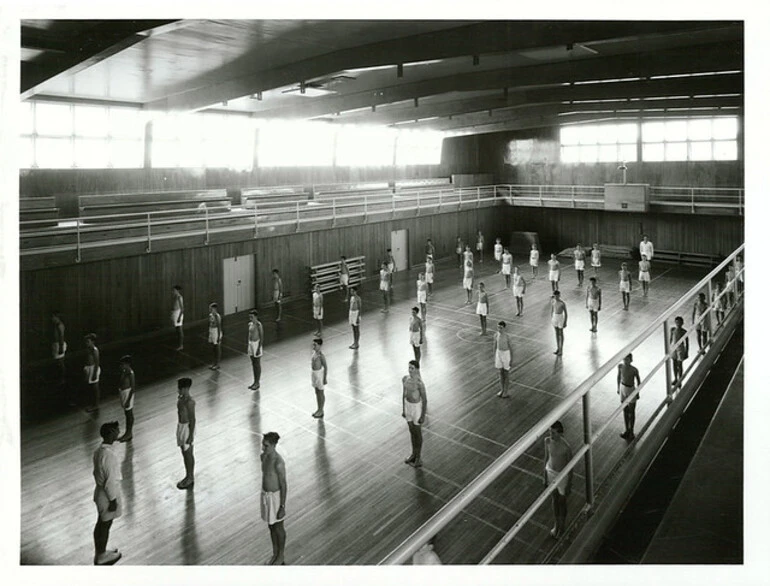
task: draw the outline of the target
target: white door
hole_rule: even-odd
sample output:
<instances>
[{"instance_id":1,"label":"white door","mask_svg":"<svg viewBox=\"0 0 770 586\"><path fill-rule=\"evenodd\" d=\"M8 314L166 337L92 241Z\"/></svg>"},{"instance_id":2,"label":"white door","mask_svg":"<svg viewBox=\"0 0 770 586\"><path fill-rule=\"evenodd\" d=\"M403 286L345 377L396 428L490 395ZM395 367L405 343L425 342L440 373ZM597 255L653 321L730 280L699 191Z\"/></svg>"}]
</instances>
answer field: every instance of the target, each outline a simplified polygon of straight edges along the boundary
<instances>
[{"instance_id":1,"label":"white door","mask_svg":"<svg viewBox=\"0 0 770 586\"><path fill-rule=\"evenodd\" d=\"M224 306L223 315L227 315L253 308L254 304L254 276L253 255L242 256L224 259L223 264Z\"/></svg>"},{"instance_id":2,"label":"white door","mask_svg":"<svg viewBox=\"0 0 770 586\"><path fill-rule=\"evenodd\" d=\"M405 228L404 230L392 231L391 234L391 249L396 265L396 270L405 270L409 268L408 257L408 244L407 236L408 232Z\"/></svg>"}]
</instances>

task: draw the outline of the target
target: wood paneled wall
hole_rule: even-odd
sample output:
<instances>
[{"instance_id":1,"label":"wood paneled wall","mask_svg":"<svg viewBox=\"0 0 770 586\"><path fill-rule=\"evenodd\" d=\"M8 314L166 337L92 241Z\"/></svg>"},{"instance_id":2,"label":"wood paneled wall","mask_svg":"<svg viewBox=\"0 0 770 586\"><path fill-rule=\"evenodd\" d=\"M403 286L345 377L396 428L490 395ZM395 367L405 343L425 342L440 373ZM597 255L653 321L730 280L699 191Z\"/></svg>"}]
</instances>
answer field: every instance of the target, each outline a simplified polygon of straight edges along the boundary
<instances>
[{"instance_id":1,"label":"wood paneled wall","mask_svg":"<svg viewBox=\"0 0 770 586\"><path fill-rule=\"evenodd\" d=\"M372 181L388 181L402 179L449 177L453 172L450 168L440 165L420 165L415 166L357 167L306 167L260 168L249 171L237 171L226 169L65 169L25 169L20 171L20 194L25 197L56 196L56 205L60 208L60 217L75 217L77 213L77 195L117 192L129 192L163 190L206 189L253 187L263 185L306 185L314 183L342 183Z\"/></svg>"},{"instance_id":2,"label":"wood paneled wall","mask_svg":"<svg viewBox=\"0 0 770 586\"><path fill-rule=\"evenodd\" d=\"M589 247L594 243L634 247L639 245L642 234L648 234L656 249L723 255L727 255L744 242L744 222L742 217L672 214L632 213L546 208L507 207L510 230L538 232L543 252L550 253L576 246L577 242Z\"/></svg>"},{"instance_id":3,"label":"wood paneled wall","mask_svg":"<svg viewBox=\"0 0 770 586\"><path fill-rule=\"evenodd\" d=\"M255 240L130 257L23 272L20 278L22 363L44 358L49 350L50 312L60 310L67 328L67 338L73 349L78 348L84 334L95 331L103 343L118 340L168 327L172 286L179 283L184 289L186 322L205 319L209 302L223 302L223 258L255 254L257 304L262 305L270 302L272 289L271 269L276 268L281 272L287 296L308 296L308 266L336 260L343 254L347 256L366 255L367 275L375 275L390 243L391 231L407 229L410 264L423 263L425 241L429 236L435 242L438 258L454 254L454 241L459 234L465 241L473 237L480 226L489 240L508 231L503 207L491 207L308 232L260 238Z\"/></svg>"}]
</instances>

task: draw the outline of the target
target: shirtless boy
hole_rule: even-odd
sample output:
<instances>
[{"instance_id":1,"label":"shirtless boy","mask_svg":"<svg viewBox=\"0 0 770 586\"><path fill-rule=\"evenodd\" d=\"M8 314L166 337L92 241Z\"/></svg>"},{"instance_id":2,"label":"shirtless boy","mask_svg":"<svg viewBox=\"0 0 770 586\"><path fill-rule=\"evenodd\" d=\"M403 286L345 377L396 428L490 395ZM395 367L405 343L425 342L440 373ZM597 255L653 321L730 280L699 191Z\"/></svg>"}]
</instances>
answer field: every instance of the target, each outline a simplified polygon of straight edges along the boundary
<instances>
[{"instance_id":1,"label":"shirtless boy","mask_svg":"<svg viewBox=\"0 0 770 586\"><path fill-rule=\"evenodd\" d=\"M283 285L278 269L272 269L273 279L273 301L275 306L276 314L275 322L277 323L281 321L282 313Z\"/></svg>"},{"instance_id":2,"label":"shirtless boy","mask_svg":"<svg viewBox=\"0 0 770 586\"><path fill-rule=\"evenodd\" d=\"M65 353L66 355L67 345L65 339L65 327L61 319L60 313L57 310L51 313L51 319L53 327L52 352L53 359L55 363L59 379L58 383L61 387L65 384L66 376Z\"/></svg>"},{"instance_id":3,"label":"shirtless boy","mask_svg":"<svg viewBox=\"0 0 770 586\"><path fill-rule=\"evenodd\" d=\"M429 255L426 257L425 268L425 278L428 288L428 297L432 296L432 289L434 281L435 265L434 267L433 257Z\"/></svg>"},{"instance_id":4,"label":"shirtless boy","mask_svg":"<svg viewBox=\"0 0 770 586\"><path fill-rule=\"evenodd\" d=\"M419 305L420 309L421 317L423 321L426 319L427 307L428 286L425 277L425 273L419 273L417 283L417 301Z\"/></svg>"},{"instance_id":5,"label":"shirtless boy","mask_svg":"<svg viewBox=\"0 0 770 586\"><path fill-rule=\"evenodd\" d=\"M474 274L473 265L472 261L466 260L465 267L463 277L463 287L466 291L467 297L466 305L471 303L472 299L473 283L473 278Z\"/></svg>"},{"instance_id":6,"label":"shirtless boy","mask_svg":"<svg viewBox=\"0 0 770 586\"><path fill-rule=\"evenodd\" d=\"M481 332L482 336L486 335L487 316L489 312L489 304L488 295L485 290L485 286L483 282L480 282L478 286L478 296L476 312L480 316Z\"/></svg>"},{"instance_id":7,"label":"shirtless boy","mask_svg":"<svg viewBox=\"0 0 770 586\"><path fill-rule=\"evenodd\" d=\"M340 278L339 276L340 284L340 288L345 290L345 297L342 303L347 303L349 298L349 269L346 262L346 258L343 254L340 261Z\"/></svg>"},{"instance_id":8,"label":"shirtless boy","mask_svg":"<svg viewBox=\"0 0 770 586\"><path fill-rule=\"evenodd\" d=\"M458 236L456 240L456 248L457 262L461 269L465 265L462 257L464 249L463 240Z\"/></svg>"},{"instance_id":9,"label":"shirtless boy","mask_svg":"<svg viewBox=\"0 0 770 586\"><path fill-rule=\"evenodd\" d=\"M483 253L485 241L484 242L484 237L481 230L478 230L477 234L476 245L476 249L480 256L480 263L483 263Z\"/></svg>"},{"instance_id":10,"label":"shirtless boy","mask_svg":"<svg viewBox=\"0 0 770 586\"><path fill-rule=\"evenodd\" d=\"M321 350L323 342L322 338L314 338L312 345L313 353L311 357L311 382L315 392L317 404L317 410L311 415L315 418L323 418L324 414L325 396L324 388L327 383L327 364L325 356Z\"/></svg>"},{"instance_id":11,"label":"shirtless boy","mask_svg":"<svg viewBox=\"0 0 770 586\"><path fill-rule=\"evenodd\" d=\"M589 310L591 326L590 331L596 334L598 323L598 313L601 309L602 299L602 294L601 289L597 284L597 279L594 277L589 278L590 284L586 290L586 295L585 299L586 307Z\"/></svg>"},{"instance_id":12,"label":"shirtless boy","mask_svg":"<svg viewBox=\"0 0 770 586\"><path fill-rule=\"evenodd\" d=\"M710 328L710 316L708 313L708 305L705 293L700 292L693 308L692 315L692 323L694 323L702 316L704 316L702 321L696 325L696 332L699 349L699 353L703 354L709 342Z\"/></svg>"},{"instance_id":13,"label":"shirtless boy","mask_svg":"<svg viewBox=\"0 0 770 586\"><path fill-rule=\"evenodd\" d=\"M99 383L101 371L100 364L100 354L98 348L95 346L96 334L90 333L85 336L86 352L86 364L84 367L84 374L85 380L88 390L88 395L94 399L92 405L86 408L86 412L90 413L98 410L100 402L100 388Z\"/></svg>"},{"instance_id":14,"label":"shirtless boy","mask_svg":"<svg viewBox=\"0 0 770 586\"><path fill-rule=\"evenodd\" d=\"M504 278L505 284L506 289L510 287L511 280L512 262L513 258L508 249L509 248L504 248L503 252L501 256L501 272Z\"/></svg>"},{"instance_id":15,"label":"shirtless boy","mask_svg":"<svg viewBox=\"0 0 770 586\"><path fill-rule=\"evenodd\" d=\"M549 435L545 440L545 461L543 477L545 486L551 483L573 458L572 448L563 436L564 426L560 421L556 421L550 426ZM570 493L573 475L573 470L570 470L567 476L558 484L556 489L551 493L555 524L550 533L552 537L557 538L563 534L566 525L567 509L567 499Z\"/></svg>"},{"instance_id":16,"label":"shirtless boy","mask_svg":"<svg viewBox=\"0 0 770 586\"><path fill-rule=\"evenodd\" d=\"M557 345L557 350L553 353L560 357L563 351L564 335L563 331L567 326L567 322L568 314L566 305L560 297L560 291L557 290L553 292L551 307L551 322L554 327Z\"/></svg>"},{"instance_id":17,"label":"shirtless boy","mask_svg":"<svg viewBox=\"0 0 770 586\"><path fill-rule=\"evenodd\" d=\"M349 322L352 327L353 333L353 343L349 348L354 350L359 348L360 330L361 301L361 299L357 294L355 286L350 288L349 311Z\"/></svg>"},{"instance_id":18,"label":"shirtless boy","mask_svg":"<svg viewBox=\"0 0 770 586\"><path fill-rule=\"evenodd\" d=\"M681 386L683 375L683 361L689 357L689 340L687 337L687 332L683 327L684 319L680 316L675 317L675 326L670 329L670 335L669 342L672 347L684 337L684 341L675 350L672 358L674 379L673 386Z\"/></svg>"},{"instance_id":19,"label":"shirtless boy","mask_svg":"<svg viewBox=\"0 0 770 586\"><path fill-rule=\"evenodd\" d=\"M184 478L177 483L177 488L183 490L192 488L194 484L194 468L195 464L193 444L196 423L195 412L195 402L190 395L190 389L193 382L190 378L178 378L178 398L177 402L178 420L176 435L177 444L181 450L186 474Z\"/></svg>"},{"instance_id":20,"label":"shirtless boy","mask_svg":"<svg viewBox=\"0 0 770 586\"><path fill-rule=\"evenodd\" d=\"M172 299L171 322L177 333L178 344L177 351L183 350L184 335L183 332L184 310L184 303L182 293L182 288L178 285L174 285L172 292L173 301Z\"/></svg>"},{"instance_id":21,"label":"shirtless boy","mask_svg":"<svg viewBox=\"0 0 770 586\"><path fill-rule=\"evenodd\" d=\"M285 463L283 457L275 450L280 437L277 432L268 432L263 435L261 460L262 472L261 517L268 525L272 544L273 556L267 565L284 565L284 554L286 535L284 526L285 512L285 505L287 494L287 485Z\"/></svg>"},{"instance_id":22,"label":"shirtless boy","mask_svg":"<svg viewBox=\"0 0 770 586\"><path fill-rule=\"evenodd\" d=\"M516 316L520 316L523 314L524 300L524 296L526 292L526 282L523 276L519 272L518 265L513 270L513 280L512 291L516 302L517 312Z\"/></svg>"},{"instance_id":23,"label":"shirtless boy","mask_svg":"<svg viewBox=\"0 0 770 586\"><path fill-rule=\"evenodd\" d=\"M467 244L463 253L463 263L467 263L467 261L471 261L472 265L474 261L474 256L469 244Z\"/></svg>"},{"instance_id":24,"label":"shirtless boy","mask_svg":"<svg viewBox=\"0 0 770 586\"><path fill-rule=\"evenodd\" d=\"M317 331L313 334L321 338L323 335L323 316L324 312L323 301L323 296L320 285L316 284L314 287L312 295L312 300L313 318L317 324Z\"/></svg>"},{"instance_id":25,"label":"shirtless boy","mask_svg":"<svg viewBox=\"0 0 770 586\"><path fill-rule=\"evenodd\" d=\"M379 288L382 294L384 306L381 310L382 313L388 313L389 309L390 300L391 274L388 268L388 263L384 262L381 264Z\"/></svg>"},{"instance_id":26,"label":"shirtless boy","mask_svg":"<svg viewBox=\"0 0 770 586\"><path fill-rule=\"evenodd\" d=\"M623 309L627 311L630 303L631 281L631 272L628 270L628 266L625 262L621 264L621 268L619 272L619 290L622 296Z\"/></svg>"},{"instance_id":27,"label":"shirtless boy","mask_svg":"<svg viewBox=\"0 0 770 586\"><path fill-rule=\"evenodd\" d=\"M558 288L560 277L560 264L557 259L555 254L551 254L550 259L548 262L549 268L549 280L552 287L552 292L558 290Z\"/></svg>"},{"instance_id":28,"label":"shirtless boy","mask_svg":"<svg viewBox=\"0 0 770 586\"><path fill-rule=\"evenodd\" d=\"M650 263L648 259L645 255L642 255L641 260L639 263L639 270L638 279L641 283L643 291L643 295L647 296L649 288L650 280Z\"/></svg>"},{"instance_id":29,"label":"shirtless boy","mask_svg":"<svg viewBox=\"0 0 770 586\"><path fill-rule=\"evenodd\" d=\"M508 387L508 377L511 367L511 359L513 346L513 342L509 334L506 329L506 324L503 320L498 323L498 330L495 335L494 346L494 352L493 350L495 368L499 370L500 376L500 384L501 390L496 395L501 398L509 398Z\"/></svg>"},{"instance_id":30,"label":"shirtless boy","mask_svg":"<svg viewBox=\"0 0 770 586\"><path fill-rule=\"evenodd\" d=\"M535 243L532 243L530 252L529 263L532 269L532 273L533 279L537 276L539 261L539 252Z\"/></svg>"},{"instance_id":31,"label":"shirtless boy","mask_svg":"<svg viewBox=\"0 0 770 586\"><path fill-rule=\"evenodd\" d=\"M601 266L601 252L599 248L597 243L594 243L591 252L591 264L593 268L594 272L594 276L598 276L598 270Z\"/></svg>"},{"instance_id":32,"label":"shirtless boy","mask_svg":"<svg viewBox=\"0 0 770 586\"><path fill-rule=\"evenodd\" d=\"M135 379L135 374L132 368L132 356L126 355L120 359L120 364L119 393L121 405L123 407L126 421L126 427L123 435L118 438L118 442L127 442L132 440L132 433L134 421L134 416L133 411L136 386Z\"/></svg>"},{"instance_id":33,"label":"shirtless boy","mask_svg":"<svg viewBox=\"0 0 770 586\"><path fill-rule=\"evenodd\" d=\"M263 354L263 347L264 333L263 326L258 319L258 313L256 309L249 312L249 318L247 348L247 353L251 361L253 373L253 382L248 388L254 391L259 390L260 386L261 370L261 358Z\"/></svg>"},{"instance_id":34,"label":"shirtless boy","mask_svg":"<svg viewBox=\"0 0 770 586\"><path fill-rule=\"evenodd\" d=\"M421 346L424 342L424 323L419 315L420 309L417 307L413 307L409 325L410 344L412 344L415 360L419 365L421 358Z\"/></svg>"},{"instance_id":35,"label":"shirtless boy","mask_svg":"<svg viewBox=\"0 0 770 586\"><path fill-rule=\"evenodd\" d=\"M625 401L641 382L638 369L632 365L633 356L629 353L618 367L617 384L621 402ZM625 430L620 437L629 441L634 440L635 406L639 396L638 394L634 399L625 406L623 410Z\"/></svg>"},{"instance_id":36,"label":"shirtless boy","mask_svg":"<svg viewBox=\"0 0 770 586\"><path fill-rule=\"evenodd\" d=\"M584 277L585 264L586 254L579 242L573 252L575 269L577 273L578 279L578 286L581 287L583 283Z\"/></svg>"},{"instance_id":37,"label":"shirtless boy","mask_svg":"<svg viewBox=\"0 0 770 586\"><path fill-rule=\"evenodd\" d=\"M501 242L501 238L497 237L495 242L493 250L494 258L496 262L500 263L502 259L503 247Z\"/></svg>"},{"instance_id":38,"label":"shirtless boy","mask_svg":"<svg viewBox=\"0 0 770 586\"><path fill-rule=\"evenodd\" d=\"M212 345L213 359L213 363L210 367L211 370L217 370L220 368L219 363L221 356L221 348L220 344L223 336L221 315L218 312L218 308L217 303L210 303L209 307L208 326L209 335L208 336L208 342Z\"/></svg>"},{"instance_id":39,"label":"shirtless boy","mask_svg":"<svg viewBox=\"0 0 770 586\"><path fill-rule=\"evenodd\" d=\"M402 408L402 415L406 420L409 429L412 451L411 455L404 462L416 468L422 467L421 452L423 441L421 427L424 422L427 411L427 399L426 390L420 375L419 364L416 360L411 360L408 365L409 375L403 377L402 382L403 387Z\"/></svg>"}]
</instances>

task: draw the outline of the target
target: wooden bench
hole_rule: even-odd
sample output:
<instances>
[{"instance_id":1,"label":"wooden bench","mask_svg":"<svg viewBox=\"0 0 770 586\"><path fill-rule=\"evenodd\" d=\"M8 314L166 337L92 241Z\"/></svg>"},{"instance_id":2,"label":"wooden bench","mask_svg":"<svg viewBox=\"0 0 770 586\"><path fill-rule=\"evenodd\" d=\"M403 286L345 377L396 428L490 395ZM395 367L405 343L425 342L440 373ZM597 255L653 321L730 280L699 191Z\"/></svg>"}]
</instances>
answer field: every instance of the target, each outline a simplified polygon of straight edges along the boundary
<instances>
[{"instance_id":1,"label":"wooden bench","mask_svg":"<svg viewBox=\"0 0 770 586\"><path fill-rule=\"evenodd\" d=\"M19 208L20 230L25 230L57 225L59 209L55 204L55 197L21 197L19 200ZM34 222L29 224L26 222Z\"/></svg>"},{"instance_id":2,"label":"wooden bench","mask_svg":"<svg viewBox=\"0 0 770 586\"><path fill-rule=\"evenodd\" d=\"M175 191L88 195L78 197L79 218L90 218L94 221L124 221L126 215L142 215L150 212L169 211L177 212L173 214L166 214L170 217L179 215L191 215L202 212L207 208L209 213L222 213L230 210L231 201L225 189L211 190ZM106 216L108 215L123 215L118 218L95 218L95 216Z\"/></svg>"},{"instance_id":3,"label":"wooden bench","mask_svg":"<svg viewBox=\"0 0 770 586\"><path fill-rule=\"evenodd\" d=\"M718 255L677 251L663 250L654 250L653 257L653 262L673 263L679 265L712 268L716 266L724 259Z\"/></svg>"},{"instance_id":4,"label":"wooden bench","mask_svg":"<svg viewBox=\"0 0 770 586\"><path fill-rule=\"evenodd\" d=\"M316 284L320 285L322 293L337 291L340 289L340 260L317 265L309 267L310 283L311 290L313 290ZM359 256L345 259L349 273L349 286L357 286L365 279L365 256Z\"/></svg>"}]
</instances>

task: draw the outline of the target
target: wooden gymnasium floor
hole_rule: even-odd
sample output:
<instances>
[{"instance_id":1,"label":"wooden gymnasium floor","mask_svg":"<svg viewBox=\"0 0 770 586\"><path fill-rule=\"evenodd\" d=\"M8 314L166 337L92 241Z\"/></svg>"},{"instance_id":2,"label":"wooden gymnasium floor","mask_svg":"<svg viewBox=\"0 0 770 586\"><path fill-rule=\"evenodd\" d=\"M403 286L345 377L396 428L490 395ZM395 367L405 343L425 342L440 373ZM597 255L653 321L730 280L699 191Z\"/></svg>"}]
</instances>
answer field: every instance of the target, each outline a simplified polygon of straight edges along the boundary
<instances>
[{"instance_id":1,"label":"wooden gymnasium floor","mask_svg":"<svg viewBox=\"0 0 770 586\"><path fill-rule=\"evenodd\" d=\"M250 392L251 366L245 352L246 314L225 317L222 370L213 373L202 326L186 332L185 351L177 353L172 332L145 342L103 349L103 403L98 418L64 406L55 417L21 425L21 564L91 564L93 555L91 534L95 516L91 456L99 442L98 425L107 420L125 421L115 391L118 358L127 351L133 354L138 388L134 441L116 448L122 463L124 514L113 526L110 543L123 551L122 565L211 564L254 565L265 563L272 555L268 531L259 516L261 434L274 429L282 436L277 448L288 464L287 564L374 564L400 543L608 358L703 276L706 272L655 263L650 296L644 300L635 281L630 312L622 312L616 277L619 261L605 259L599 275L605 293L598 334L590 334L583 290L577 288L575 272L565 258L561 289L570 313L563 358L556 358L549 318L550 288L543 265L537 280L528 284L524 317L516 318L514 301L489 258L475 268L490 292L490 333L502 317L518 342L513 359L513 399L497 399L498 379L491 355L493 336L481 337L475 305L465 306L460 272L453 259L438 263L422 364L430 410L424 430L424 468L416 470L402 463L410 451L407 427L401 416L401 379L413 354L406 334L418 270L396 273L393 307L383 315L376 282L364 286L360 351L350 351L351 333L340 295L326 295L325 353L329 364L326 417L319 421L310 416L316 405L310 383L311 310L309 300L286 305L281 326L274 324L272 312L262 312L266 340L261 392ZM444 563L475 563L511 527L542 487L542 444L537 445L439 535L436 548ZM193 377L192 396L197 400L196 481L194 490L183 492L174 487L184 471L175 439L176 378ZM499 563L540 563L557 545L547 534L553 520L548 503L499 556ZM598 444L594 464L599 485L627 445L614 433ZM614 381L607 379L591 394L595 417L607 416L618 404ZM564 419L567 439L576 447L583 437L579 403ZM642 374L662 347L662 336L635 352L635 362ZM584 502L584 480L578 473L570 500L570 520ZM644 396L637 407L637 430L654 408ZM655 403L664 396L662 377L658 377ZM514 259L530 277L525 259ZM683 313L689 325L689 304Z\"/></svg>"}]
</instances>

